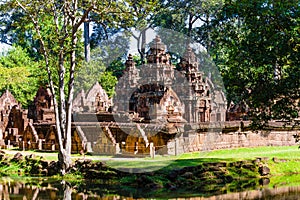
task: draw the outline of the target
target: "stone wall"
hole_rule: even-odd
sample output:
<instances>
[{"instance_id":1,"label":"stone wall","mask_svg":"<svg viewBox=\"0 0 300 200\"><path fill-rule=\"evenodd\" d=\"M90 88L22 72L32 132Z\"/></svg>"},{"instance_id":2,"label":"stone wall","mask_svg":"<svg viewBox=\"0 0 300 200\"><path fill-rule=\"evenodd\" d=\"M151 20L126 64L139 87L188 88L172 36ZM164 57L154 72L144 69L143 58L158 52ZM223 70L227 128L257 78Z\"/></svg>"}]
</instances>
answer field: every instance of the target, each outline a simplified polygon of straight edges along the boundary
<instances>
[{"instance_id":1,"label":"stone wall","mask_svg":"<svg viewBox=\"0 0 300 200\"><path fill-rule=\"evenodd\" d=\"M243 147L271 146L287 146L296 145L293 135L298 133L298 130L288 131L280 131L273 130L269 131L261 131L253 132L255 131L237 132L221 133L211 132L191 133L187 134L183 134L168 143L168 154L175 155L188 152L198 151L202 151L220 149L225 149Z\"/></svg>"}]
</instances>

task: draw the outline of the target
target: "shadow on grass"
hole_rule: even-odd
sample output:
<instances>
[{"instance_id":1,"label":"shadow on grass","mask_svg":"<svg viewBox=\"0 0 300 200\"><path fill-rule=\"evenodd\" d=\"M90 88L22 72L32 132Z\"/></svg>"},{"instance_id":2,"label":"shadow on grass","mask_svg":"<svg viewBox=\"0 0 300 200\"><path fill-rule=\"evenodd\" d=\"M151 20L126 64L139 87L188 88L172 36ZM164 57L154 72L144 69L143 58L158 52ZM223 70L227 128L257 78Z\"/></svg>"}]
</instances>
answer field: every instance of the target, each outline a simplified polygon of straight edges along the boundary
<instances>
[{"instance_id":1,"label":"shadow on grass","mask_svg":"<svg viewBox=\"0 0 300 200\"><path fill-rule=\"evenodd\" d=\"M204 163L212 163L229 162L233 162L237 160L235 159L229 158L231 159L225 158L211 158L207 157L209 158L203 158L185 159L177 159L172 161L169 166L166 166L166 169L173 168L173 169L178 168L180 168L194 166L200 165Z\"/></svg>"},{"instance_id":2,"label":"shadow on grass","mask_svg":"<svg viewBox=\"0 0 300 200\"><path fill-rule=\"evenodd\" d=\"M179 159L181 158L176 159L172 158L173 159L155 160L157 159L151 160L126 160L116 160L106 161L107 165L118 170L133 173L139 173L161 171L169 171L179 169L186 167L192 167L202 165L205 163L211 165L213 165L217 163L228 163L236 161L236 159L231 159L225 158L227 159L219 158L207 158Z\"/></svg>"}]
</instances>

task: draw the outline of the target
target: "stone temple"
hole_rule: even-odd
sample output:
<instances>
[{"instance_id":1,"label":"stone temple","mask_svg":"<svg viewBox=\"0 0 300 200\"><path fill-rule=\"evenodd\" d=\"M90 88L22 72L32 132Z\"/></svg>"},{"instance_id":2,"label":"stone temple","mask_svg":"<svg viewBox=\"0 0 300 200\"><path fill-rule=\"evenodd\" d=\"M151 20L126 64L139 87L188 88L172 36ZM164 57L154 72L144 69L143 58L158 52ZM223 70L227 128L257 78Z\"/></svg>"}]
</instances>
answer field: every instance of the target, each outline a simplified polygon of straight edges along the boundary
<instances>
[{"instance_id":1,"label":"stone temple","mask_svg":"<svg viewBox=\"0 0 300 200\"><path fill-rule=\"evenodd\" d=\"M282 145L295 145L292 135L296 133L275 128L279 125L275 123L272 134L266 134L262 131L256 133L245 130L250 122L243 122L243 127L240 121L226 121L226 114L229 119L239 120L243 113L243 108L238 114L232 106L227 111L227 103L224 93L204 73L192 49L188 47L183 55L177 68L170 62L170 56L162 40L157 36L151 44L146 56L146 63L137 67L131 54L126 60L124 74L119 80L116 89L116 95L111 100L97 81L88 91L81 90L75 97L73 103L72 142L72 153L87 152L95 154L134 155L147 156L157 154L176 155L180 153L194 151L247 146ZM9 91L4 92L0 98L0 148L8 148L14 146L24 150L29 149L37 149L45 151L54 151L58 149L58 144L53 105L53 97L49 89L41 86L38 90L31 106L25 111Z\"/></svg>"},{"instance_id":2,"label":"stone temple","mask_svg":"<svg viewBox=\"0 0 300 200\"><path fill-rule=\"evenodd\" d=\"M170 122L174 121L192 123L206 122L225 121L226 115L227 102L224 93L220 90L216 89L214 85L209 78L205 77L203 72L199 71L198 61L191 48L187 48L186 52L180 62L181 70L176 70L174 65L170 61L170 56L166 51L166 47L157 36L154 40L147 54L147 63L138 69L135 64L130 54L125 64L126 68L123 76L116 87L116 96L114 100L114 112L118 112L129 113L133 121L138 121L147 123L162 122Z\"/></svg>"},{"instance_id":3,"label":"stone temple","mask_svg":"<svg viewBox=\"0 0 300 200\"><path fill-rule=\"evenodd\" d=\"M73 105L72 148L72 152L87 151L95 153L131 153L148 154L154 146L157 151L163 154L170 152L175 138L179 138L178 141L184 142L183 133L190 130L192 126L199 127L200 122L206 126L211 122L218 122L225 121L226 109L226 99L222 91L216 89L211 80L205 77L191 48L187 48L185 53L180 62L180 70L176 70L174 65L170 61L170 56L166 50L166 46L157 35L152 44L146 56L147 63L137 68L131 54L125 63L125 70L116 87L116 96L111 100L97 81L88 91L81 90L74 98ZM8 91L5 95L10 97L10 101L3 99L2 124L2 134L5 139L4 143L17 145L21 148L26 149L54 150L58 149L56 135L54 111L52 103L53 98L50 91L47 87L40 87L37 92L32 104L27 111L18 111L17 103ZM19 123L18 129L11 125ZM10 112L13 117L5 117ZM7 107L14 106L14 110ZM23 113L27 113L27 118Z\"/></svg>"}]
</instances>

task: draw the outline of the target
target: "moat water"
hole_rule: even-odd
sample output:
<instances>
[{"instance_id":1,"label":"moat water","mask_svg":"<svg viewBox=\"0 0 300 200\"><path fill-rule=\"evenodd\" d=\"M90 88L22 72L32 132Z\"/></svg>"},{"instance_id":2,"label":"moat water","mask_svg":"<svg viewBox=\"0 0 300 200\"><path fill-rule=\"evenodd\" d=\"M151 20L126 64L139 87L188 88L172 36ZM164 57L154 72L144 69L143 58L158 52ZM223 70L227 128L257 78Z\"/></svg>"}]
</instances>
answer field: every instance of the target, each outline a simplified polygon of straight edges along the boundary
<instances>
[{"instance_id":1,"label":"moat water","mask_svg":"<svg viewBox=\"0 0 300 200\"><path fill-rule=\"evenodd\" d=\"M70 183L60 180L54 179L36 178L4 177L0 178L0 200L53 200L60 199L69 200L73 199L78 200L102 199L106 200L125 199L185 199L202 200L207 199L211 200L256 199L265 199L280 200L284 199L293 200L300 199L300 181L300 176L296 174L296 178L293 174L293 181L289 182L290 176L276 178L282 180L282 184L277 182L275 186L271 183L272 179L263 181L257 180L259 184L250 184L242 188L238 184L236 188L227 189L225 185L218 190L208 191L195 191L191 192L178 189L179 190L168 191L163 189L157 190L148 190L132 189L106 184L94 184L91 182L86 182Z\"/></svg>"}]
</instances>

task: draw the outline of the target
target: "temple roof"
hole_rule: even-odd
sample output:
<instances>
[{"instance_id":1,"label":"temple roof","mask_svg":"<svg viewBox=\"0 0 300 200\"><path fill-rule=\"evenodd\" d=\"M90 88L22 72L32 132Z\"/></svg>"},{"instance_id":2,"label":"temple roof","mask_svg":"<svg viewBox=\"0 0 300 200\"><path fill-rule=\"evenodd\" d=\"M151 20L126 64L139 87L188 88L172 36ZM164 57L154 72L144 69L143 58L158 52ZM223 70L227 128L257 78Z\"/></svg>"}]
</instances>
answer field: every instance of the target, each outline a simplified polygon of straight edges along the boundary
<instances>
[{"instance_id":1,"label":"temple roof","mask_svg":"<svg viewBox=\"0 0 300 200\"><path fill-rule=\"evenodd\" d=\"M85 110L85 108L89 108L92 112L99 110L97 107L101 106L107 109L110 106L111 102L106 92L98 82L96 82L89 90L86 94L82 89L76 96L73 101L73 111L77 112L80 111ZM103 105L100 104L103 103Z\"/></svg>"},{"instance_id":2,"label":"temple roof","mask_svg":"<svg viewBox=\"0 0 300 200\"><path fill-rule=\"evenodd\" d=\"M166 46L161 40L159 36L156 36L156 37L153 41L150 46L150 50L147 53L147 63L160 63L169 65L170 64L169 57L170 59L170 55L167 53L166 52Z\"/></svg>"},{"instance_id":3,"label":"temple roof","mask_svg":"<svg viewBox=\"0 0 300 200\"><path fill-rule=\"evenodd\" d=\"M164 51L166 50L166 46L161 40L160 36L157 35L155 39L154 38L152 45L151 43L150 49L155 50L160 50Z\"/></svg>"},{"instance_id":4,"label":"temple roof","mask_svg":"<svg viewBox=\"0 0 300 200\"><path fill-rule=\"evenodd\" d=\"M90 89L87 93L86 96L86 100L89 102L95 101L95 97L98 95L100 96L102 100L106 101L110 101L109 100L108 96L106 92L98 82L98 80Z\"/></svg>"},{"instance_id":5,"label":"temple roof","mask_svg":"<svg viewBox=\"0 0 300 200\"><path fill-rule=\"evenodd\" d=\"M0 100L0 110L1 110L5 109L5 105L7 104L11 107L15 105L18 105L18 103L16 99L14 97L9 90L7 90L1 95Z\"/></svg>"}]
</instances>

